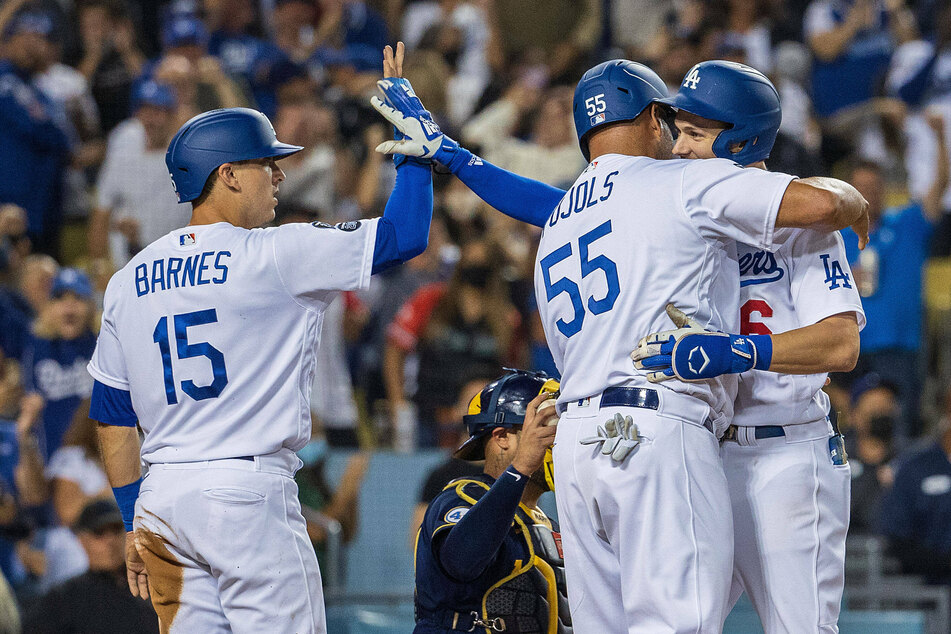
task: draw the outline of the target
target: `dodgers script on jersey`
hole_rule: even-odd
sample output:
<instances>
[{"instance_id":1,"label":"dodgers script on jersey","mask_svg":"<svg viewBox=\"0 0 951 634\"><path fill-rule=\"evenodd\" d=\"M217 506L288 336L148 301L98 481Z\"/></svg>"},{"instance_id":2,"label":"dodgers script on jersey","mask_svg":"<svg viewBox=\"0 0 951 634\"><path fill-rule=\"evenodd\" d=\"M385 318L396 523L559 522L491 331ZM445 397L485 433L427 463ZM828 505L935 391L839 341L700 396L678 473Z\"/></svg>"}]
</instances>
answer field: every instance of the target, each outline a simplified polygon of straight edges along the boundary
<instances>
[{"instance_id":1,"label":"dodgers script on jersey","mask_svg":"<svg viewBox=\"0 0 951 634\"><path fill-rule=\"evenodd\" d=\"M365 220L332 226L323 224L290 224L275 228L247 230L225 223L186 227L170 233L148 246L112 277L105 294L103 321L97 347L88 367L96 381L129 392L145 436L141 454L146 463L172 463L212 460L298 449L309 440L311 431L309 403L323 311L338 291L367 287L370 279L377 220Z\"/></svg>"},{"instance_id":2,"label":"dodgers script on jersey","mask_svg":"<svg viewBox=\"0 0 951 634\"><path fill-rule=\"evenodd\" d=\"M609 154L592 161L556 208L542 231L535 269L535 290L546 338L562 377L560 404L598 394L608 387L620 385L654 387L633 365L628 352L644 334L674 329L664 309L671 301L708 328L735 333L739 327L739 275L736 242L741 241L772 250L775 219L791 175L744 169L725 159L659 161L646 158ZM729 419L738 381L734 375L726 375L699 384L671 381L660 384L661 397L670 390L697 397L710 406L713 419Z\"/></svg>"},{"instance_id":3,"label":"dodgers script on jersey","mask_svg":"<svg viewBox=\"0 0 951 634\"><path fill-rule=\"evenodd\" d=\"M839 232L823 233L801 229L781 229L776 232L777 249L772 253L742 244L738 245L741 294L741 334L774 334L809 326L838 313L855 312L860 330L865 327L865 316L846 256L843 240ZM783 425L811 422L823 419L829 411L829 398L822 390L827 374L791 375L758 370L753 370L740 375L733 423L740 426Z\"/></svg>"}]
</instances>

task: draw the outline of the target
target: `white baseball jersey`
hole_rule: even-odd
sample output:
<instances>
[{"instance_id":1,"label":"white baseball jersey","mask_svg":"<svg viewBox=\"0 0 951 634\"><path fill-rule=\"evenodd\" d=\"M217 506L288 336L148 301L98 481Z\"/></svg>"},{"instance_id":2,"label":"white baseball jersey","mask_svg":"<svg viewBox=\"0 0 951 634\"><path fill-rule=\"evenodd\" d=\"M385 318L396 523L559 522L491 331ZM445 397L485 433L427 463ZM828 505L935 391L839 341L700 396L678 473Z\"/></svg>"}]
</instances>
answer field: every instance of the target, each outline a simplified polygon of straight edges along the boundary
<instances>
[{"instance_id":1,"label":"white baseball jersey","mask_svg":"<svg viewBox=\"0 0 951 634\"><path fill-rule=\"evenodd\" d=\"M102 328L88 371L103 384L130 392L133 406L145 435L141 456L148 463L177 463L269 454L284 448L296 451L309 440L311 432L309 403L323 310L339 290L366 288L370 279L377 220L361 220L334 226L319 224L292 224L270 229L245 230L226 223L186 227L167 234L144 249L111 279L105 294Z\"/></svg>"},{"instance_id":2,"label":"white baseball jersey","mask_svg":"<svg viewBox=\"0 0 951 634\"><path fill-rule=\"evenodd\" d=\"M758 170L746 170L727 160L658 160L610 154L592 161L558 205L542 232L535 269L535 289L546 338L562 377L560 403L586 398L616 385L651 386L644 373L635 369L629 355L637 340L646 334L675 328L664 311L670 301L708 328L736 333L739 327L739 277L736 242L740 241L771 250L776 213L792 176ZM695 396L708 404L716 418L731 416L737 381L736 375L726 375L700 383L667 382L656 387Z\"/></svg>"},{"instance_id":3,"label":"white baseball jersey","mask_svg":"<svg viewBox=\"0 0 951 634\"><path fill-rule=\"evenodd\" d=\"M848 312L856 313L860 331L865 325L865 316L846 256L843 240L839 232L825 233L800 229L779 229L774 240L778 246L774 253L742 244L738 245L741 305L740 316L740 332L745 335L781 333L814 324L832 315ZM824 418L829 410L829 398L822 390L827 374L796 375L754 370L740 375L733 423L740 426L783 425L816 421Z\"/></svg>"}]
</instances>

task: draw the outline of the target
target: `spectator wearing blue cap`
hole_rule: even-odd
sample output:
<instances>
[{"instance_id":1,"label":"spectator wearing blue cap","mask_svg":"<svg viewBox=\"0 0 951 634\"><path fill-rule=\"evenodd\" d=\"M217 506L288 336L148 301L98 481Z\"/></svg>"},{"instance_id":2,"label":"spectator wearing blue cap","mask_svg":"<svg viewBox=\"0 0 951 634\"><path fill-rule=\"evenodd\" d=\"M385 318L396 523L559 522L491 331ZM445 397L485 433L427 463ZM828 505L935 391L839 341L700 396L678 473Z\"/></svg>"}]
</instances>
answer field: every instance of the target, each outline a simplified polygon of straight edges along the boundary
<instances>
[{"instance_id":1,"label":"spectator wearing blue cap","mask_svg":"<svg viewBox=\"0 0 951 634\"><path fill-rule=\"evenodd\" d=\"M96 344L96 313L91 282L84 273L76 269L61 269L54 280L50 301L34 323L33 334L23 358L23 376L25 391L17 427L22 431L34 430L39 442L41 453L46 460L59 447L81 401L91 396L92 380L85 369Z\"/></svg>"},{"instance_id":2,"label":"spectator wearing blue cap","mask_svg":"<svg viewBox=\"0 0 951 634\"><path fill-rule=\"evenodd\" d=\"M234 77L240 78L247 86L257 108L270 118L276 115L276 91L278 83L287 72L285 67L291 63L287 55L273 43L255 36L252 32L255 22L254 3L250 0L222 0L215 8L211 18L217 27L210 37L208 49L210 54L219 58L225 71Z\"/></svg>"},{"instance_id":3,"label":"spectator wearing blue cap","mask_svg":"<svg viewBox=\"0 0 951 634\"><path fill-rule=\"evenodd\" d=\"M165 158L166 148L178 125L176 116L178 101L174 90L168 85L149 79L138 83L133 94L133 116L116 127L110 135L106 155L97 183L95 209L89 222L88 243L90 257L96 260L110 260L114 268L120 268L144 246L188 222L189 210L177 204L177 197L169 184Z\"/></svg>"},{"instance_id":4,"label":"spectator wearing blue cap","mask_svg":"<svg viewBox=\"0 0 951 634\"><path fill-rule=\"evenodd\" d=\"M149 62L143 69L140 81L151 79L173 86L179 102L178 124L202 112L218 108L247 106L247 100L223 68L219 59L208 53L209 34L205 25L198 17L187 14L179 14L171 17L162 29L163 52L161 56Z\"/></svg>"},{"instance_id":5,"label":"spectator wearing blue cap","mask_svg":"<svg viewBox=\"0 0 951 634\"><path fill-rule=\"evenodd\" d=\"M34 77L46 66L46 48L54 27L52 19L48 14L30 12L16 15L4 30L0 63L0 172L8 176L0 180L0 202L16 203L28 211L28 231L37 250L56 252L62 201L62 181L65 168L70 158L71 145L54 103L33 84Z\"/></svg>"}]
</instances>

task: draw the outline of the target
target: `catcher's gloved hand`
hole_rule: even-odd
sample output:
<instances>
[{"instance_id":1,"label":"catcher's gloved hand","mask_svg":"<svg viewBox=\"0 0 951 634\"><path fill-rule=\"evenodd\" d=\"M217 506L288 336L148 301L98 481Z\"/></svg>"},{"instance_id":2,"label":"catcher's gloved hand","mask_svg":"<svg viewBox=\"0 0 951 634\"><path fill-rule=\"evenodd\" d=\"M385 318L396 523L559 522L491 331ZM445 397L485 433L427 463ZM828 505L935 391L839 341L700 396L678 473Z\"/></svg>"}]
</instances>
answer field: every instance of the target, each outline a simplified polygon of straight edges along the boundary
<instances>
[{"instance_id":1,"label":"catcher's gloved hand","mask_svg":"<svg viewBox=\"0 0 951 634\"><path fill-rule=\"evenodd\" d=\"M637 427L630 416L622 417L620 413L616 413L613 418L598 426L598 435L580 440L581 445L602 443L600 451L604 455L610 455L614 461L621 462L643 441L649 440L639 435Z\"/></svg>"},{"instance_id":2,"label":"catcher's gloved hand","mask_svg":"<svg viewBox=\"0 0 951 634\"><path fill-rule=\"evenodd\" d=\"M428 159L434 159L445 165L449 164L459 147L458 143L444 134L414 92L409 81L403 78L390 77L379 80L376 84L385 98L371 97L371 105L394 125L397 131L396 140L383 142L376 147L376 151L387 154L399 154Z\"/></svg>"},{"instance_id":3,"label":"catcher's gloved hand","mask_svg":"<svg viewBox=\"0 0 951 634\"><path fill-rule=\"evenodd\" d=\"M651 334L641 339L631 356L636 368L640 370L649 370L647 377L650 382L658 382L675 377L683 381L700 381L728 373L740 373L752 369L768 369L771 363L772 351L772 341L769 335L756 335L746 336L705 330L694 320L669 303L666 308L668 315L679 329Z\"/></svg>"}]
</instances>

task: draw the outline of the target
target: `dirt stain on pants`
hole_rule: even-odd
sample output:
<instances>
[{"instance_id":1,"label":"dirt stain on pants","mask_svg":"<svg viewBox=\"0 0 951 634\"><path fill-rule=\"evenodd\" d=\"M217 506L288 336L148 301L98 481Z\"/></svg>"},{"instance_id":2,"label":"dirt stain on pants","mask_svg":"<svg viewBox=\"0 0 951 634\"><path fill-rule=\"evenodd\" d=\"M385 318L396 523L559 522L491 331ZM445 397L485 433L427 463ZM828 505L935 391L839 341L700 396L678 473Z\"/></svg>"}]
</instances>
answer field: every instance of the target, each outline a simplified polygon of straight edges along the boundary
<instances>
[{"instance_id":1,"label":"dirt stain on pants","mask_svg":"<svg viewBox=\"0 0 951 634\"><path fill-rule=\"evenodd\" d=\"M160 633L165 634L169 632L180 605L180 600L184 583L184 567L169 550L167 539L146 529L136 528L135 533L137 549L145 564L148 579L151 601L159 619Z\"/></svg>"}]
</instances>

